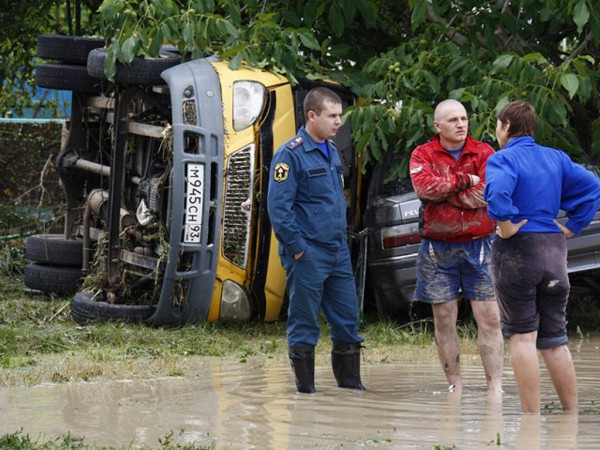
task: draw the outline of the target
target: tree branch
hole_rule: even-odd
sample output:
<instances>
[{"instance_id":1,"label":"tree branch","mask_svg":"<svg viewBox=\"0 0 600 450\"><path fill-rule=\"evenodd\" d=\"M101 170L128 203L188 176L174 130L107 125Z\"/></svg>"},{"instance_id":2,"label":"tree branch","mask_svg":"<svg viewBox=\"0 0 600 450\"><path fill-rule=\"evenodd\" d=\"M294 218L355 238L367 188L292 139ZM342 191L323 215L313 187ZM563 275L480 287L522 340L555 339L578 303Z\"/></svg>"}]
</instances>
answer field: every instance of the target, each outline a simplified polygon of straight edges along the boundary
<instances>
[{"instance_id":1,"label":"tree branch","mask_svg":"<svg viewBox=\"0 0 600 450\"><path fill-rule=\"evenodd\" d=\"M592 38L592 33L593 32L589 31L584 39L578 47L566 58L565 62L568 62L580 55L587 46L591 40Z\"/></svg>"}]
</instances>

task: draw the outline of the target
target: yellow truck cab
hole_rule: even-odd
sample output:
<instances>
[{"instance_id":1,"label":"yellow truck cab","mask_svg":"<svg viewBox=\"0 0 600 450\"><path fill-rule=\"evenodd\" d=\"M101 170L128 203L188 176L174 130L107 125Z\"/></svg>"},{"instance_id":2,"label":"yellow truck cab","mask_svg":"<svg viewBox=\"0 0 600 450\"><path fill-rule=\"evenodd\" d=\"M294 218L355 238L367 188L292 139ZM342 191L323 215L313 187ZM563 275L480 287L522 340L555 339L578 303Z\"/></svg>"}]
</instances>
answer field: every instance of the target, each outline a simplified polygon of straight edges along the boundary
<instances>
[{"instance_id":1,"label":"yellow truck cab","mask_svg":"<svg viewBox=\"0 0 600 450\"><path fill-rule=\"evenodd\" d=\"M227 63L213 57L184 62L172 48L163 49L160 59L136 60L129 66L118 66L114 81L109 82L104 76L105 48L93 48L87 57L87 79L77 82L67 134L56 162L66 196L64 236L37 236L28 244L33 255L42 241L63 249L68 245L81 245L81 276L73 290L72 317L81 324L99 320L143 321L155 325L224 320L276 320L285 314L285 274L281 266L266 207L270 162L275 151L295 134L304 121L302 103L307 90L321 83L302 82L294 86L285 78L272 73L246 68L232 70ZM349 125L344 125L335 139L344 164L350 228L358 228L360 215L359 199L361 171L351 140ZM61 73L69 72L72 62L42 65L38 85L62 89L70 88L54 77L51 66L61 65ZM325 83L342 97L346 107L354 102L353 96L341 86ZM56 269L61 267L47 257L31 264Z\"/></svg>"}]
</instances>

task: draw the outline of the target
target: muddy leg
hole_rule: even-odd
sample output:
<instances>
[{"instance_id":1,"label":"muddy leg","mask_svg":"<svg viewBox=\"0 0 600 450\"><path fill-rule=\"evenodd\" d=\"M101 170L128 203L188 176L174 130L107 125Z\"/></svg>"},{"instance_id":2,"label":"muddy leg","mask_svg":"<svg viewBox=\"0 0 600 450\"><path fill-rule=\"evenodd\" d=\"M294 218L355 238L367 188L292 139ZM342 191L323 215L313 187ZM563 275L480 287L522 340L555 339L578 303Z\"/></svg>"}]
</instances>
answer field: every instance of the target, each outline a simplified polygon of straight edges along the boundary
<instances>
[{"instance_id":1,"label":"muddy leg","mask_svg":"<svg viewBox=\"0 0 600 450\"><path fill-rule=\"evenodd\" d=\"M435 332L435 336L438 355L446 376L449 385L454 386L454 390L458 391L462 390L462 383L460 375L460 346L456 327L457 313L458 312L457 301L432 304Z\"/></svg>"},{"instance_id":2,"label":"muddy leg","mask_svg":"<svg viewBox=\"0 0 600 450\"><path fill-rule=\"evenodd\" d=\"M474 317L477 323L478 331L478 344L487 382L488 392L502 392L502 383L504 356L504 343L500 325L500 321L498 305L496 301L473 301L471 304Z\"/></svg>"}]
</instances>

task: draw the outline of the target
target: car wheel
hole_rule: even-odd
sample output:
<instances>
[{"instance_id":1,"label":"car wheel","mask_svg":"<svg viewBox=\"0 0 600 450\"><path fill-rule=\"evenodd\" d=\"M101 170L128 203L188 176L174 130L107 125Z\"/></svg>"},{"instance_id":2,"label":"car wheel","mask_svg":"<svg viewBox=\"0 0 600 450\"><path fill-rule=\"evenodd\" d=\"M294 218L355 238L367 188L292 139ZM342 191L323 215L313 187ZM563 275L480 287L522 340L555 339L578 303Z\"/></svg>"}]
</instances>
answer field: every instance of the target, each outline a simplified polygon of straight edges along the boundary
<instances>
[{"instance_id":1,"label":"car wheel","mask_svg":"<svg viewBox=\"0 0 600 450\"><path fill-rule=\"evenodd\" d=\"M40 234L30 236L26 239L25 248L25 257L35 262L45 264L59 266L82 267L83 241L78 239L65 239L63 234Z\"/></svg>"},{"instance_id":2,"label":"car wheel","mask_svg":"<svg viewBox=\"0 0 600 450\"><path fill-rule=\"evenodd\" d=\"M76 292L82 277L82 272L80 268L68 267L59 267L47 265L42 265L35 263L28 263L24 269L24 283L28 288L48 293L63 294L68 295Z\"/></svg>"},{"instance_id":3,"label":"car wheel","mask_svg":"<svg viewBox=\"0 0 600 450\"><path fill-rule=\"evenodd\" d=\"M141 322L149 318L155 311L155 306L147 305L134 305L112 304L101 300L95 301L92 292L86 290L77 292L73 298L71 306L71 314L74 321L79 324L83 325L95 322L104 322L111 321L136 323Z\"/></svg>"},{"instance_id":4,"label":"car wheel","mask_svg":"<svg viewBox=\"0 0 600 450\"><path fill-rule=\"evenodd\" d=\"M45 88L50 89L67 90L77 92L96 94L101 92L101 82L93 78L88 75L86 66L82 66L62 64L57 64L43 63L37 65L35 70L36 74L36 85Z\"/></svg>"},{"instance_id":5,"label":"car wheel","mask_svg":"<svg viewBox=\"0 0 600 450\"><path fill-rule=\"evenodd\" d=\"M37 56L44 59L54 60L77 65L86 65L89 52L94 49L104 47L105 43L104 39L79 36L51 35L39 35L37 42Z\"/></svg>"},{"instance_id":6,"label":"car wheel","mask_svg":"<svg viewBox=\"0 0 600 450\"><path fill-rule=\"evenodd\" d=\"M180 56L174 52L161 50L159 57L153 58L145 58L137 57L128 65L117 63L117 67L115 77L115 82L127 85L136 85L147 86L162 85L166 82L159 76L163 71L180 63ZM87 72L92 77L105 80L104 65L106 57L106 49L102 48L98 48L91 51L88 56L87 65Z\"/></svg>"}]
</instances>

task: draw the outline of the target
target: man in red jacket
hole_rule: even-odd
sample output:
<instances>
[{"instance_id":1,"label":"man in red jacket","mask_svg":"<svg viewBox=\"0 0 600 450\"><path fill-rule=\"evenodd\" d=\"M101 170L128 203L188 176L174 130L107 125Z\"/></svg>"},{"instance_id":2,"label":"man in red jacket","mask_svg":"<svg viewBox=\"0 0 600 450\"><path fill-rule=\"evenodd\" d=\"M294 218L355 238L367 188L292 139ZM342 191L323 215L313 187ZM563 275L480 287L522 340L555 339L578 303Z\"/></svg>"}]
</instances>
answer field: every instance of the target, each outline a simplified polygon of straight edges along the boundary
<instances>
[{"instance_id":1,"label":"man in red jacket","mask_svg":"<svg viewBox=\"0 0 600 450\"><path fill-rule=\"evenodd\" d=\"M488 216L485 202L483 198L486 160L494 151L489 145L475 140L468 135L468 119L466 109L457 100L444 100L436 106L433 123L437 133L431 141L413 150L410 161L410 176L416 192L422 203L422 238L417 263L417 284L413 300L432 304L437 350L451 391L462 391L460 368L460 345L456 326L458 300L462 297L469 300L478 329L478 344L486 376L488 392L501 393L504 349L499 319L499 312L492 284L490 266L491 236L495 229L495 222Z\"/></svg>"}]
</instances>

